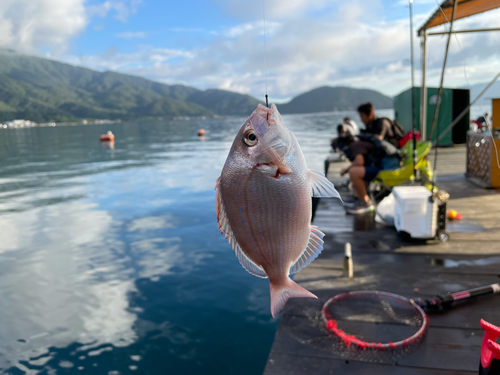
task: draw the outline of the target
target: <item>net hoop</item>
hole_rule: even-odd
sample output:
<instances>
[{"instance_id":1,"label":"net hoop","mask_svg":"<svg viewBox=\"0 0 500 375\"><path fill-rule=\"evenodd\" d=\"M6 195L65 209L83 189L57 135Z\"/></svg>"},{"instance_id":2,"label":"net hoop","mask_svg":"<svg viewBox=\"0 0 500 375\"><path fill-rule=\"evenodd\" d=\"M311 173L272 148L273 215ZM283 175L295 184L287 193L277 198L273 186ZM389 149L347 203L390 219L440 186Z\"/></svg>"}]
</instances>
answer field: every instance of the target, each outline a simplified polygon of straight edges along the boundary
<instances>
[{"instance_id":1,"label":"net hoop","mask_svg":"<svg viewBox=\"0 0 500 375\"><path fill-rule=\"evenodd\" d=\"M429 319L427 315L419 305L414 300L398 295L392 293L376 291L356 291L352 292L348 292L337 295L329 299L324 305L322 311L322 317L328 331L333 333L340 338L347 347L354 345L362 349L369 348L367 349L387 350L396 349L409 346L415 343L424 336L429 324ZM379 343L362 341L355 336L349 336L342 330L338 328L337 323L328 310L329 305L345 298L352 297L373 297L373 296L390 298L410 304L422 318L422 325L416 333L409 337L396 342Z\"/></svg>"}]
</instances>

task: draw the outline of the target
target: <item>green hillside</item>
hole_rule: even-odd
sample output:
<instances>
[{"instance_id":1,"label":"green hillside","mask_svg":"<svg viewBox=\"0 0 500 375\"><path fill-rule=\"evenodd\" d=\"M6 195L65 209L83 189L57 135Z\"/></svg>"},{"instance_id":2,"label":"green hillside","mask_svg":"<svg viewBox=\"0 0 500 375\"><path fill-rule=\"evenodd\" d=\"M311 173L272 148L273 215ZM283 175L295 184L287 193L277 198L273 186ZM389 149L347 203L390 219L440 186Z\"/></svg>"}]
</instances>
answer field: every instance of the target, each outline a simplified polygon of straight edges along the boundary
<instances>
[{"instance_id":1,"label":"green hillside","mask_svg":"<svg viewBox=\"0 0 500 375\"><path fill-rule=\"evenodd\" d=\"M99 72L37 57L19 54L9 50L0 50L0 122L20 118L30 119L38 122L51 121L68 121L84 118L112 118L128 119L149 116L212 116L216 114L249 115L257 104L257 100L249 96L222 90L211 90L203 91L183 85L167 85L142 78L113 72Z\"/></svg>"},{"instance_id":2,"label":"green hillside","mask_svg":"<svg viewBox=\"0 0 500 375\"><path fill-rule=\"evenodd\" d=\"M221 115L248 115L252 113L259 103L259 100L247 95L232 93L235 95L229 96L227 95L228 91L216 89L207 89L209 90L193 92L186 100L199 104L209 109L215 113Z\"/></svg>"},{"instance_id":3,"label":"green hillside","mask_svg":"<svg viewBox=\"0 0 500 375\"><path fill-rule=\"evenodd\" d=\"M388 109L393 107L393 99L373 90L365 89L358 89L346 87L334 87L324 86L312 90L296 97L289 102L279 106L280 112L285 114L298 113L310 113L321 112L340 111L355 110L360 103L369 101L373 103L376 109Z\"/></svg>"},{"instance_id":4,"label":"green hillside","mask_svg":"<svg viewBox=\"0 0 500 375\"><path fill-rule=\"evenodd\" d=\"M60 122L88 118L130 119L149 117L201 116L228 115L248 116L256 107L259 102L256 98L246 95L218 89L210 89L203 91L185 85L167 85L142 78L109 71L100 72L34 56L23 55L7 49L0 49L0 122L21 118L42 122L53 121ZM305 113L354 110L360 102L370 101L379 109L392 108L392 99L374 90L324 86L299 95L288 103L279 106L281 113Z\"/></svg>"}]
</instances>

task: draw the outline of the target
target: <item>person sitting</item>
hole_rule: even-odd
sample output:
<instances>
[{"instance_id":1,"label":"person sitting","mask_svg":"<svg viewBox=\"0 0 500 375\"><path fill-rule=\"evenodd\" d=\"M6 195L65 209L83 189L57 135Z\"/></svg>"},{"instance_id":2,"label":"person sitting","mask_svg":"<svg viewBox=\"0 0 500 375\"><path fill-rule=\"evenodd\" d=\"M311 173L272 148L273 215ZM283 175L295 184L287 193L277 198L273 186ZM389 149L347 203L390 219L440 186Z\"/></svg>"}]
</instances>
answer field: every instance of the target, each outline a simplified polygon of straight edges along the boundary
<instances>
[{"instance_id":1,"label":"person sitting","mask_svg":"<svg viewBox=\"0 0 500 375\"><path fill-rule=\"evenodd\" d=\"M373 134L360 134L359 137L354 137L349 133L346 132L339 135L335 143L352 163L349 167L345 168L340 171L341 176L349 173L350 179L353 185L355 200L354 206L346 208L347 213L354 214L360 214L373 211L374 207L368 194L367 189L369 182L376 178L379 172L384 169L395 169L400 167L401 158L396 147L387 141L381 140Z\"/></svg>"},{"instance_id":2,"label":"person sitting","mask_svg":"<svg viewBox=\"0 0 500 375\"><path fill-rule=\"evenodd\" d=\"M357 199L354 205L345 209L348 214L361 214L374 211L374 206L367 193L367 183L375 178L381 169L381 167L374 164L370 155L375 152L375 147L373 143L359 140L346 132L340 135L337 140L337 144L346 155L346 156L352 163L349 167L345 168L340 171L340 175L342 176L348 173L354 189L354 195Z\"/></svg>"},{"instance_id":3,"label":"person sitting","mask_svg":"<svg viewBox=\"0 0 500 375\"><path fill-rule=\"evenodd\" d=\"M488 116L489 118L489 113L485 113L484 116L482 116L478 117L476 121L479 125L479 129L485 131L483 130L488 130L489 125Z\"/></svg>"},{"instance_id":4,"label":"person sitting","mask_svg":"<svg viewBox=\"0 0 500 375\"><path fill-rule=\"evenodd\" d=\"M375 135L379 140L385 140L389 142L397 148L399 148L399 140L396 135L392 125L389 119L385 118L378 118L375 113L375 109L372 103L367 102L358 106L357 110L360 116L361 121L366 125L366 129L362 130L362 133L367 133Z\"/></svg>"},{"instance_id":5,"label":"person sitting","mask_svg":"<svg viewBox=\"0 0 500 375\"><path fill-rule=\"evenodd\" d=\"M353 137L357 135L356 133L356 129L352 126L348 124L342 123L344 124L339 124L337 127L337 134L339 135L344 133L348 133L352 135Z\"/></svg>"},{"instance_id":6,"label":"person sitting","mask_svg":"<svg viewBox=\"0 0 500 375\"><path fill-rule=\"evenodd\" d=\"M344 125L346 129L354 135L354 136L359 134L359 128L357 124L352 120L348 117L345 117L344 119L344 123L341 125Z\"/></svg>"}]
</instances>

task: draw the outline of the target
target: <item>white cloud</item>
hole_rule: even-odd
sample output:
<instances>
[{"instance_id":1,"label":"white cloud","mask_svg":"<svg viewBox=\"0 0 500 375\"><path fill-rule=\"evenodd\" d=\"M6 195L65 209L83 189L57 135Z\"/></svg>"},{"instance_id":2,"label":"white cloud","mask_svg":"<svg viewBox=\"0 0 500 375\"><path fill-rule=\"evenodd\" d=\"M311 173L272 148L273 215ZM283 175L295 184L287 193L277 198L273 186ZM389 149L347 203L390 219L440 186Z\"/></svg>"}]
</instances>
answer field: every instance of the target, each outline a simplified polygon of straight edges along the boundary
<instances>
[{"instance_id":1,"label":"white cloud","mask_svg":"<svg viewBox=\"0 0 500 375\"><path fill-rule=\"evenodd\" d=\"M143 45L139 47L137 52L127 54L121 53L115 48L109 48L100 55L74 56L68 56L63 60L71 64L89 67L89 68L102 71L107 70L135 73L146 67L152 67L156 66L165 68L168 61L174 58L194 58L193 51L186 51L162 48L157 48Z\"/></svg>"},{"instance_id":2,"label":"white cloud","mask_svg":"<svg viewBox=\"0 0 500 375\"><path fill-rule=\"evenodd\" d=\"M41 47L47 47L57 49L65 46L67 41L78 34L84 29L88 22L84 6L84 0L68 0L64 1L54 0L1 0L0 5L0 47L12 47L19 51L34 52Z\"/></svg>"},{"instance_id":3,"label":"white cloud","mask_svg":"<svg viewBox=\"0 0 500 375\"><path fill-rule=\"evenodd\" d=\"M271 98L285 98L322 85L347 85L373 88L392 95L410 86L410 66L408 62L410 41L408 20L368 22L356 9L360 4L352 0L348 6L340 6L341 13L337 13L330 19L292 18L275 23L275 27L267 42L267 63L268 91ZM206 47L190 50L193 55L181 64L170 63L143 65L136 69L126 68L127 73L137 74L168 83L183 83L197 86L201 88L218 87L262 97L265 89L265 61L263 40L258 24L243 23L214 38ZM500 53L499 42L494 33L462 34L458 36L466 59L467 73L470 84L483 82L494 75ZM445 38L430 37L428 47L428 83L437 85L444 54ZM467 83L464 75L462 54L454 37L450 53L445 84L464 87ZM493 11L463 20L457 21L456 29L464 29L481 25L498 23L500 11ZM418 37L415 41L415 64L417 71L417 85L420 80L419 42ZM421 25L429 15L421 13L414 18L414 25Z\"/></svg>"},{"instance_id":4,"label":"white cloud","mask_svg":"<svg viewBox=\"0 0 500 375\"><path fill-rule=\"evenodd\" d=\"M128 21L129 17L137 12L138 7L142 2L142 0L124 0L120 1L107 1L103 3L87 7L87 11L90 17L95 16L106 17L110 11L114 13L113 17L119 20L124 23Z\"/></svg>"},{"instance_id":5,"label":"white cloud","mask_svg":"<svg viewBox=\"0 0 500 375\"><path fill-rule=\"evenodd\" d=\"M130 32L125 32L116 34L117 37L127 39L134 39L138 38L143 39L147 37L148 35L148 33L144 32L132 32L128 31Z\"/></svg>"},{"instance_id":6,"label":"white cloud","mask_svg":"<svg viewBox=\"0 0 500 375\"><path fill-rule=\"evenodd\" d=\"M39 54L42 49L50 51L52 55L63 55L70 40L83 32L88 25L92 17L98 16L105 17L110 13L115 18L126 23L130 16L136 13L138 7L142 0L109 1L99 4L85 7L86 0L1 0L0 5L0 47L9 47L18 51ZM105 28L101 25L95 27L96 31Z\"/></svg>"},{"instance_id":7,"label":"white cloud","mask_svg":"<svg viewBox=\"0 0 500 375\"><path fill-rule=\"evenodd\" d=\"M221 35L231 38L241 37L240 36L246 33L251 33L262 36L264 35L264 30L266 37L272 36L275 32L281 25L279 22L266 22L264 29L264 21L256 21L258 22L245 23L234 26L223 31Z\"/></svg>"},{"instance_id":8,"label":"white cloud","mask_svg":"<svg viewBox=\"0 0 500 375\"><path fill-rule=\"evenodd\" d=\"M99 70L113 70L142 76L169 84L182 83L203 89L216 87L250 94L259 97L264 96L267 64L267 84L270 97L277 101L322 85L348 85L373 88L392 95L410 85L409 47L409 31L407 8L395 3L385 4L385 14L381 1L341 0L332 1L320 0L266 0L266 56L263 35L262 5L234 0L213 0L226 11L243 20L238 24L209 31L199 28L174 28L174 32L198 32L212 35L193 47L179 48L160 48L149 45L138 45L133 53L123 53L113 47L97 55L64 56L65 61ZM39 39L51 33L30 31L31 39L24 36L9 18L0 23L0 44L28 46L33 49L51 44L64 47L70 38L82 30L91 16L98 17L113 16L125 22L136 10L140 2L135 0L109 1L83 9L82 0L69 0L76 10L80 5L81 22L66 26L58 24L52 27L64 28L65 32L53 32L53 40L46 36L43 43ZM489 79L500 55L499 40L494 32L458 35L466 60L467 72L470 84ZM428 76L430 84L437 84L444 53L445 37L430 37L428 47ZM454 37L450 54L446 84L462 86L466 85L463 70L463 57ZM456 22L456 29L497 25L500 13L496 10ZM414 17L415 31L428 17L431 4L426 0L413 4L428 9ZM141 32L124 32L116 35L123 38L142 38L148 34ZM418 79L420 47L418 37L415 41L415 63ZM400 19L388 21L383 16L390 10L394 14L400 14ZM5 3L0 6L0 17L7 17ZM27 0L19 0L24 8L31 9ZM38 3L55 4L56 0L38 0ZM30 21L17 21L27 29ZM60 12L70 12L69 7L61 7ZM15 0L9 0L12 8Z\"/></svg>"}]
</instances>

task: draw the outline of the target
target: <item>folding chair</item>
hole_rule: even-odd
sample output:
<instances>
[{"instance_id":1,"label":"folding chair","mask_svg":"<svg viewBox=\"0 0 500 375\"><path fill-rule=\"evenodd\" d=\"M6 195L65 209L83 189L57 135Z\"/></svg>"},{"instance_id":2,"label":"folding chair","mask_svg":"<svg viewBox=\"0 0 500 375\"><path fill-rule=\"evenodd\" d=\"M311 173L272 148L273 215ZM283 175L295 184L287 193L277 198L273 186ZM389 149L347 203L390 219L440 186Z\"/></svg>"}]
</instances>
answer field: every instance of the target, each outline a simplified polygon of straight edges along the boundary
<instances>
[{"instance_id":1,"label":"folding chair","mask_svg":"<svg viewBox=\"0 0 500 375\"><path fill-rule=\"evenodd\" d=\"M381 170L370 184L369 194L373 202L380 202L385 196L389 195L394 186L405 184L411 180L414 174L413 165L413 142L407 142L399 152L406 156L402 166L396 169L388 170ZM417 141L417 157L415 169L420 171L423 183L430 191L432 188L432 180L433 172L429 162L426 158L432 147L432 143Z\"/></svg>"}]
</instances>

